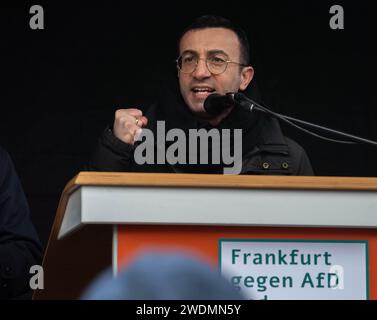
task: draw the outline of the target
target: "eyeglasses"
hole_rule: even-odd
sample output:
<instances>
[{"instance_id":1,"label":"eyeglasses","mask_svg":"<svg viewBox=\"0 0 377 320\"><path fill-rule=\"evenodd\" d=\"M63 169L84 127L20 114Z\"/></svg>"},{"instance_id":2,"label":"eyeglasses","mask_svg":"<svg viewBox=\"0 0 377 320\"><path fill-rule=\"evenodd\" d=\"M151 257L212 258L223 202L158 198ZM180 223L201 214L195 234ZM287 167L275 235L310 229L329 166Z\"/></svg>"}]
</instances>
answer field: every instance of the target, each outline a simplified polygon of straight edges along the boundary
<instances>
[{"instance_id":1,"label":"eyeglasses","mask_svg":"<svg viewBox=\"0 0 377 320\"><path fill-rule=\"evenodd\" d=\"M205 59L200 58L196 55L192 54L182 54L176 61L178 69L183 73L188 74L192 73L196 70L199 60L205 60L207 68L211 74L217 75L221 74L225 72L229 63L236 64L240 66L246 67L247 65L232 61L226 59L226 58L215 56L210 56Z\"/></svg>"}]
</instances>

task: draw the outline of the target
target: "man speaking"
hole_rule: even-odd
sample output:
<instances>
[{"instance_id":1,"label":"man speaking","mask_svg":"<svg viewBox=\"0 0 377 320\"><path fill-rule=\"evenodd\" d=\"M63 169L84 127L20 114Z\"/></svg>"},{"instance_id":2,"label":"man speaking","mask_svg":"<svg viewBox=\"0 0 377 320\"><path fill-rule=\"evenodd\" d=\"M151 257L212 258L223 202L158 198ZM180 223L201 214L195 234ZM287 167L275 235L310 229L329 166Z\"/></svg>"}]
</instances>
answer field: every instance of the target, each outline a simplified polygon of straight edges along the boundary
<instances>
[{"instance_id":1,"label":"man speaking","mask_svg":"<svg viewBox=\"0 0 377 320\"><path fill-rule=\"evenodd\" d=\"M106 171L200 173L224 173L229 166L238 167L232 171L236 174L294 175L313 175L312 167L304 150L295 142L283 135L277 120L258 112L249 113L232 105L222 110L219 114L208 114L204 107L204 103L211 94L225 95L230 92L244 92L247 96L247 89L254 76L254 70L250 64L249 43L244 31L225 18L214 16L202 16L184 30L178 42L179 56L177 60L177 68L178 78L167 85L156 102L148 108L145 114L137 108L120 109L116 111L114 123L104 132L89 165L89 170Z\"/></svg>"}]
</instances>

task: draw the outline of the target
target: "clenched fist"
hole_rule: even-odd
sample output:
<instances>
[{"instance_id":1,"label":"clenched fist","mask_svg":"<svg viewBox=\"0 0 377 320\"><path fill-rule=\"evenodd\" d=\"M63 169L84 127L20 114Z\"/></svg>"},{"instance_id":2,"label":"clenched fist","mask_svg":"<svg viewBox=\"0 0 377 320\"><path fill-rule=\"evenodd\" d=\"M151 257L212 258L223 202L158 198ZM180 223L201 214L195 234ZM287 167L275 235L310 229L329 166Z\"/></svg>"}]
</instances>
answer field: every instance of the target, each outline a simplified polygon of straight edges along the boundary
<instances>
[{"instance_id":1,"label":"clenched fist","mask_svg":"<svg viewBox=\"0 0 377 320\"><path fill-rule=\"evenodd\" d=\"M134 109L130 108L131 109L120 109L115 112L115 118L113 128L113 132L116 137L126 143L133 145L138 136L141 132L141 128L145 127L148 123L148 119L143 115L142 111L138 109Z\"/></svg>"}]
</instances>

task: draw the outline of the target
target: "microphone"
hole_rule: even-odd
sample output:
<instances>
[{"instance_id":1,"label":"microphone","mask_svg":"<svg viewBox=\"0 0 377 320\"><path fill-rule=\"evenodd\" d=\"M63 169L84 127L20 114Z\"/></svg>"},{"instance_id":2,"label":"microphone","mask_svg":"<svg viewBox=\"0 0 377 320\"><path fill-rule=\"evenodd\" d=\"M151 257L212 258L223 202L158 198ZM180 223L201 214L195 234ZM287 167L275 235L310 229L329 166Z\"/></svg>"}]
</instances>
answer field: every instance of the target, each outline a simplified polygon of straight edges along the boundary
<instances>
[{"instance_id":1,"label":"microphone","mask_svg":"<svg viewBox=\"0 0 377 320\"><path fill-rule=\"evenodd\" d=\"M244 99L244 95L240 93L228 93L225 95L215 93L208 96L204 102L204 108L206 112L212 116L216 116L220 114L227 109L231 107L240 107L245 110L251 112L255 106L254 103L250 103L250 102Z\"/></svg>"},{"instance_id":2,"label":"microphone","mask_svg":"<svg viewBox=\"0 0 377 320\"><path fill-rule=\"evenodd\" d=\"M362 143L377 146L377 142L342 132L333 129L318 125L298 119L274 112L268 108L254 101L243 94L238 92L228 93L226 95L222 95L215 93L208 96L204 102L204 108L207 113L213 116L217 116L230 107L239 107L249 112L253 112L255 110L262 112L280 120L292 126L301 131L313 136L327 141L346 144L353 144ZM302 127L300 125L316 129L320 131L344 137L349 139L348 141L344 141L325 137Z\"/></svg>"},{"instance_id":3,"label":"microphone","mask_svg":"<svg viewBox=\"0 0 377 320\"><path fill-rule=\"evenodd\" d=\"M233 98L232 94L222 95L215 93L210 95L209 95L204 102L204 108L206 112L212 116L217 116L227 109L231 107L235 106L235 101Z\"/></svg>"}]
</instances>

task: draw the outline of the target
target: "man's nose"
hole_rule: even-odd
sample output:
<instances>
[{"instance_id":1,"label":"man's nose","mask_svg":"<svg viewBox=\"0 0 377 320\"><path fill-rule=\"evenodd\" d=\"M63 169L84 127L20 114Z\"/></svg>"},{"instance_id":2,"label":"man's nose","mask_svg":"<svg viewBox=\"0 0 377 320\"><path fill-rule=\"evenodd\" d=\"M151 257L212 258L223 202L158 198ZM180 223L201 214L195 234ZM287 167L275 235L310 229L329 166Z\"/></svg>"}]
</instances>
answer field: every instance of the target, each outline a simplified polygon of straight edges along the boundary
<instances>
[{"instance_id":1,"label":"man's nose","mask_svg":"<svg viewBox=\"0 0 377 320\"><path fill-rule=\"evenodd\" d=\"M200 80L201 79L207 78L211 76L211 74L207 67L206 60L204 59L199 59L195 70L194 69L193 75L196 79Z\"/></svg>"}]
</instances>

